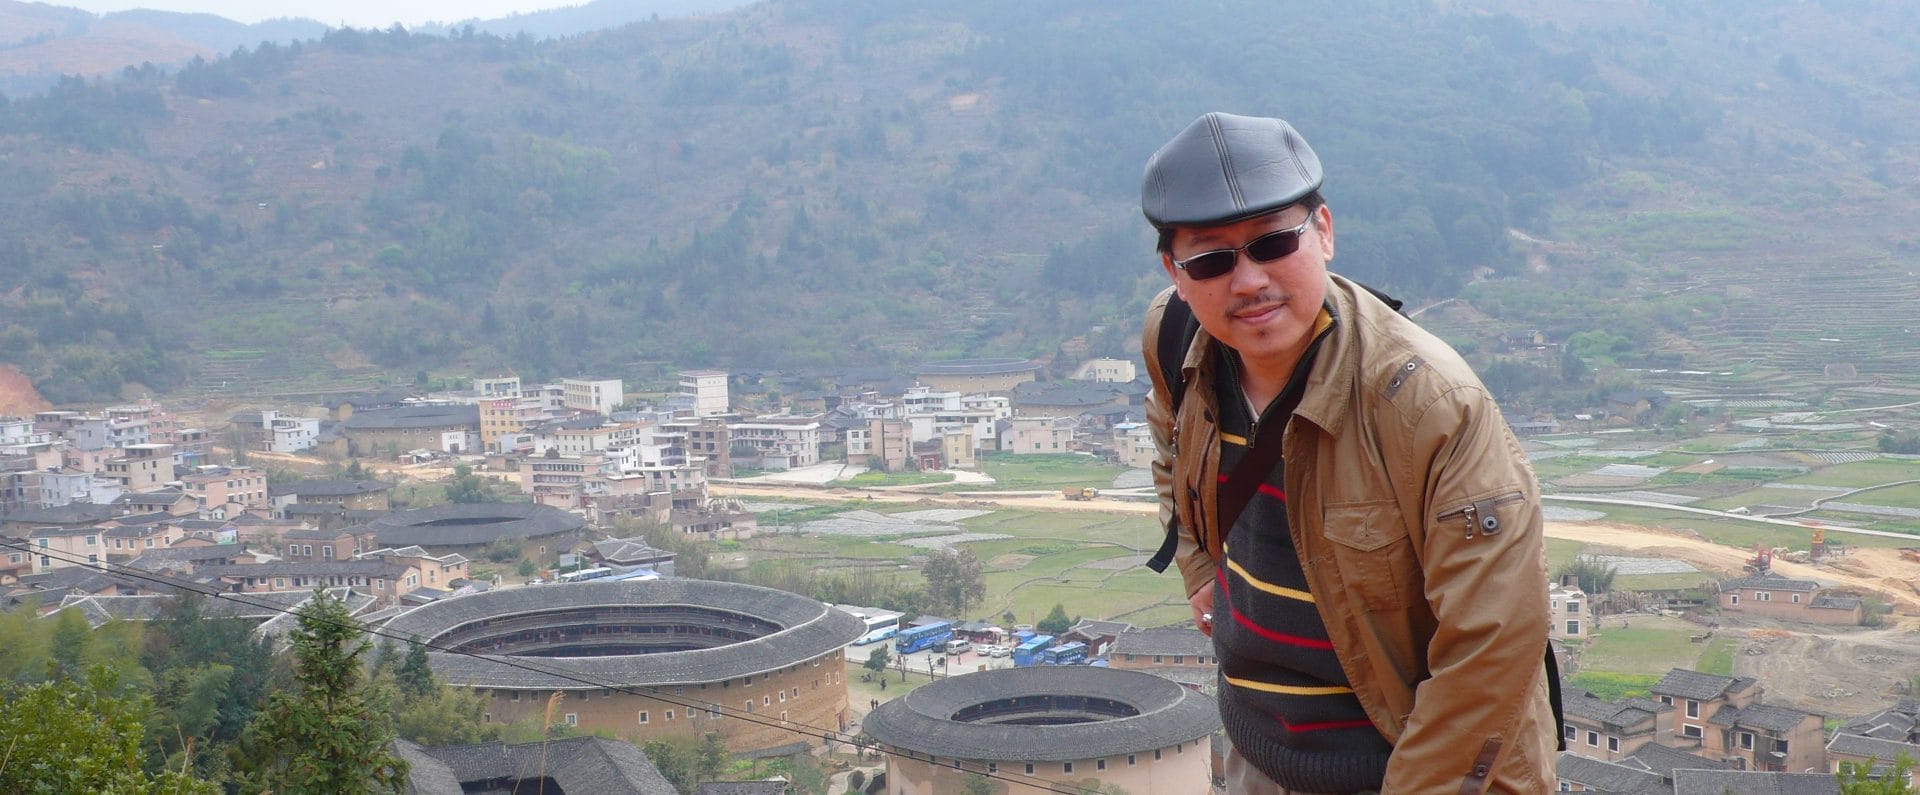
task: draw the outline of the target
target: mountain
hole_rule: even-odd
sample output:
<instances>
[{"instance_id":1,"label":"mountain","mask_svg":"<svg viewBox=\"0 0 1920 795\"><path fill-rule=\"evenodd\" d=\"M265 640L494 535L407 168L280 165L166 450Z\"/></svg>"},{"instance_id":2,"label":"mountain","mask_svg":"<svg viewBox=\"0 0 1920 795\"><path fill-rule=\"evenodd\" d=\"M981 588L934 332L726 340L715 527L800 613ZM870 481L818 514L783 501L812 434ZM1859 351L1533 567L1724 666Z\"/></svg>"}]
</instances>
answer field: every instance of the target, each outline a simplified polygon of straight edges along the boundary
<instances>
[{"instance_id":1,"label":"mountain","mask_svg":"<svg viewBox=\"0 0 1920 795\"><path fill-rule=\"evenodd\" d=\"M448 25L423 25L413 32L445 35L458 32L469 25L478 32L508 37L524 34L539 38L558 38L614 28L637 22L719 13L747 5L755 0L594 0L584 4L513 15L491 20L470 19Z\"/></svg>"},{"instance_id":2,"label":"mountain","mask_svg":"<svg viewBox=\"0 0 1920 795\"><path fill-rule=\"evenodd\" d=\"M1281 114L1298 124L1327 164L1342 269L1418 304L1460 298L1422 320L1465 344L1516 324L1591 343L1590 355L1667 365L1739 355L1741 338L1794 329L1745 355L1760 367L1815 369L1836 360L1827 339L1874 341L1846 352L1863 374L1911 374L1898 336L1919 295L1895 270L1913 254L1915 84L1920 81L1915 12L1892 2L1669 4L1360 2L1329 7L1232 0L1178 8L1147 2L979 3L777 0L718 15L650 22L560 40L333 29L316 42L264 46L172 72L143 68L101 84L70 81L0 108L0 357L19 366L51 401L104 399L132 390L298 390L510 367L531 378L585 371L637 375L656 363L768 368L897 365L960 355L1053 356L1070 337L1095 353L1126 354L1144 301L1163 281L1136 205L1139 167L1155 146L1204 110Z\"/></svg>"},{"instance_id":3,"label":"mountain","mask_svg":"<svg viewBox=\"0 0 1920 795\"><path fill-rule=\"evenodd\" d=\"M45 90L63 75L103 76L146 63L173 66L198 58L211 59L240 47L252 47L266 40L282 44L319 37L327 26L311 20L272 20L249 26L213 15L137 10L97 15L77 9L11 0L0 0L0 95L20 96Z\"/></svg>"}]
</instances>

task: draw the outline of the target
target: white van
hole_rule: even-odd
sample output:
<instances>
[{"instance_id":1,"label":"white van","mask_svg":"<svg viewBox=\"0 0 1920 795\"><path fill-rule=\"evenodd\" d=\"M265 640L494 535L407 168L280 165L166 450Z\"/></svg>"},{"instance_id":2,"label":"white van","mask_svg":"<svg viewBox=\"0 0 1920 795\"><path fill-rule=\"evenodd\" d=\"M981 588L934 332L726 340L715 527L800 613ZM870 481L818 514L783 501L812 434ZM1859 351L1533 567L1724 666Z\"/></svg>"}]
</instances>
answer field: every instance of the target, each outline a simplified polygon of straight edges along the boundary
<instances>
[{"instance_id":1,"label":"white van","mask_svg":"<svg viewBox=\"0 0 1920 795\"><path fill-rule=\"evenodd\" d=\"M945 651L948 656L953 656L961 654L971 650L972 645L969 641L962 639L953 639L948 641L945 647Z\"/></svg>"}]
</instances>

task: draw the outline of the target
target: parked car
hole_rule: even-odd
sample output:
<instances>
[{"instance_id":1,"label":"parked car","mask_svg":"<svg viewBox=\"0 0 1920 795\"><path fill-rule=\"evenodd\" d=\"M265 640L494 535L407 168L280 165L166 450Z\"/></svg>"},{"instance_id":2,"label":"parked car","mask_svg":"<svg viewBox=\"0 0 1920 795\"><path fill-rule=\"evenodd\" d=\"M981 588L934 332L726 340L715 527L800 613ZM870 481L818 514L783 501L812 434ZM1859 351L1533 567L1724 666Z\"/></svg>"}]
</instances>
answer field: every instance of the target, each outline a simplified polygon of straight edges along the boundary
<instances>
[{"instance_id":1,"label":"parked car","mask_svg":"<svg viewBox=\"0 0 1920 795\"><path fill-rule=\"evenodd\" d=\"M1011 648L1001 645L994 645L986 648L985 654L990 657L1009 657L1011 654Z\"/></svg>"}]
</instances>

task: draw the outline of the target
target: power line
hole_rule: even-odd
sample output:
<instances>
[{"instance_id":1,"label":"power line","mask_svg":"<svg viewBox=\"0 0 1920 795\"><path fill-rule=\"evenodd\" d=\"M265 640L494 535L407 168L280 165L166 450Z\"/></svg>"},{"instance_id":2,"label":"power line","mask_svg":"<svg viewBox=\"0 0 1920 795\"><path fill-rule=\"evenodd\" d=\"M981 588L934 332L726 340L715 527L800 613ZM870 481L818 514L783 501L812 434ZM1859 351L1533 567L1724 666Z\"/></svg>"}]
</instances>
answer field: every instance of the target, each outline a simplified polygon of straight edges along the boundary
<instances>
[{"instance_id":1,"label":"power line","mask_svg":"<svg viewBox=\"0 0 1920 795\"><path fill-rule=\"evenodd\" d=\"M362 622L350 619L345 623L322 619L313 619L373 636L410 643L418 642L427 649L462 656L543 675L590 687L649 698L690 710L703 709L711 715L736 718L755 725L833 742L842 742L860 749L882 754L922 758L919 754L908 751L889 751L878 745L859 742L845 732L790 720L776 721L760 717L757 713L735 710L720 704L676 695L670 696L660 687L597 682L570 671L545 668L508 655L486 655L435 644L417 637L373 628ZM283 615L298 616L298 610L265 600L247 598L245 594L217 590L157 572L126 565L83 560L75 553L34 547L25 542L0 538L0 546L64 561L102 573L123 576L206 597L223 600ZM1080 789L1061 789L1048 780L1024 774L1007 774L983 769L965 770L957 758L952 765L955 769L1064 795L1080 795ZM934 764L935 757L927 755L922 761Z\"/></svg>"}]
</instances>

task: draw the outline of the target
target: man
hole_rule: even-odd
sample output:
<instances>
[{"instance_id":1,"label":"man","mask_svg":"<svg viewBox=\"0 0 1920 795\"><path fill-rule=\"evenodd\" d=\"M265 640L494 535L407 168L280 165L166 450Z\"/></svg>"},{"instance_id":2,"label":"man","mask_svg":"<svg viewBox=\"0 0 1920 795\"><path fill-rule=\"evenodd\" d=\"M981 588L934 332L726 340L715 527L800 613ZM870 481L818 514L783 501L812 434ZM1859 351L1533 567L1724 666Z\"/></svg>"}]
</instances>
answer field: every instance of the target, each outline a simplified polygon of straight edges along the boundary
<instances>
[{"instance_id":1,"label":"man","mask_svg":"<svg viewBox=\"0 0 1920 795\"><path fill-rule=\"evenodd\" d=\"M1326 270L1335 250L1334 218L1321 199L1322 165L1299 133L1283 120L1212 113L1200 118L1157 151L1146 166L1142 196L1144 215L1160 232L1159 254L1173 285L1150 306L1143 343L1153 389L1147 411L1159 453L1153 473L1196 622L1213 637L1220 664L1220 706L1230 745L1225 774L1234 793L1538 793L1551 790L1558 729L1549 696L1547 583L1537 482L1486 389L1454 351L1360 286ZM1160 327L1176 292L1199 323L1189 342ZM1162 363L1163 348L1183 357Z\"/></svg>"}]
</instances>

